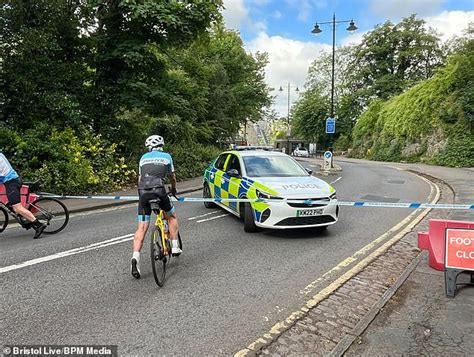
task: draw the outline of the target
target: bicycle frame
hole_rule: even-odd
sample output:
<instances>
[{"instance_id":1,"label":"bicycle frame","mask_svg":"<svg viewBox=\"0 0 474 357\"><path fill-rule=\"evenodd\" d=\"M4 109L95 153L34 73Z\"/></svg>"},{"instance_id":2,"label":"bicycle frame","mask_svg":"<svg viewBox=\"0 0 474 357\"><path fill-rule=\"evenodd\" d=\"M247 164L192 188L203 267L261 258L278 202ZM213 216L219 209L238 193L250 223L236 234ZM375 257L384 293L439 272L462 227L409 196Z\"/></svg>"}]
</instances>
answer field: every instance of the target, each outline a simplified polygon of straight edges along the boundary
<instances>
[{"instance_id":1,"label":"bicycle frame","mask_svg":"<svg viewBox=\"0 0 474 357\"><path fill-rule=\"evenodd\" d=\"M166 231L165 226L165 220L167 225L168 225L168 223L163 210L159 209L154 212L159 211L156 213L155 228L156 226L158 230L159 229L162 242L163 252L163 254L168 255L169 255L169 246L168 242L169 242L167 229Z\"/></svg>"}]
</instances>

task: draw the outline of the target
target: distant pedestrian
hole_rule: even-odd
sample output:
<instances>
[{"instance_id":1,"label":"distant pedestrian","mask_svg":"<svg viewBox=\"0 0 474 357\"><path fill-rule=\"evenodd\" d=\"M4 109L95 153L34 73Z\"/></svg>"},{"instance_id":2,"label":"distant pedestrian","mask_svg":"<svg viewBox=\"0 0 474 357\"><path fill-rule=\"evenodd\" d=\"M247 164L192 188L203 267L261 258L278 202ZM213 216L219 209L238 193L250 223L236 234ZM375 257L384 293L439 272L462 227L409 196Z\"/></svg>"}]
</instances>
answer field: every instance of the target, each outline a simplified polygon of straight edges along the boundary
<instances>
[{"instance_id":1,"label":"distant pedestrian","mask_svg":"<svg viewBox=\"0 0 474 357\"><path fill-rule=\"evenodd\" d=\"M0 153L0 183L5 186L6 193L8 200L8 205L11 206L14 212L20 215L30 222L36 232L33 239L38 239L46 227L46 225L37 220L35 216L21 204L21 198L20 191L22 184L21 179L17 173L13 168L3 153Z\"/></svg>"}]
</instances>

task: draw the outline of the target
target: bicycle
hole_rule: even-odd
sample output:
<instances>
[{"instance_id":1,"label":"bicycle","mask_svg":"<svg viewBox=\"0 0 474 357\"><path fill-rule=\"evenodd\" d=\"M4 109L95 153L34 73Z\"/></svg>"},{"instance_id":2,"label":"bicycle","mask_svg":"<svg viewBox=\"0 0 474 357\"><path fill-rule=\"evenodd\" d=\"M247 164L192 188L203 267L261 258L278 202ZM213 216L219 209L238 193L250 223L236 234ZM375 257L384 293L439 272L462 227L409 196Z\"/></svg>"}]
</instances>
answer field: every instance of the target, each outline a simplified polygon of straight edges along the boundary
<instances>
[{"instance_id":1,"label":"bicycle","mask_svg":"<svg viewBox=\"0 0 474 357\"><path fill-rule=\"evenodd\" d=\"M66 206L60 201L54 198L44 197L39 197L35 192L39 189L39 185L36 181L35 183L26 183L22 186L27 188L27 193L22 193L22 197L26 195L26 199L24 203L29 211L40 221L46 224L46 229L42 232L45 234L55 234L63 230L69 222L69 212ZM9 216L12 216L23 228L28 229L32 228L32 223L28 221L23 217L15 213L10 205L0 200L0 233L5 230L9 223Z\"/></svg>"},{"instance_id":2,"label":"bicycle","mask_svg":"<svg viewBox=\"0 0 474 357\"><path fill-rule=\"evenodd\" d=\"M178 256L181 254L171 254L171 241L168 236L169 232L168 227L168 221L165 216L164 212L159 206L160 199L154 199L150 201L152 210L156 215L156 221L151 230L150 251L151 260L153 273L156 284L161 288L164 284L166 273L166 267L169 263L172 256ZM182 241L179 231L178 236L179 247L182 249Z\"/></svg>"}]
</instances>

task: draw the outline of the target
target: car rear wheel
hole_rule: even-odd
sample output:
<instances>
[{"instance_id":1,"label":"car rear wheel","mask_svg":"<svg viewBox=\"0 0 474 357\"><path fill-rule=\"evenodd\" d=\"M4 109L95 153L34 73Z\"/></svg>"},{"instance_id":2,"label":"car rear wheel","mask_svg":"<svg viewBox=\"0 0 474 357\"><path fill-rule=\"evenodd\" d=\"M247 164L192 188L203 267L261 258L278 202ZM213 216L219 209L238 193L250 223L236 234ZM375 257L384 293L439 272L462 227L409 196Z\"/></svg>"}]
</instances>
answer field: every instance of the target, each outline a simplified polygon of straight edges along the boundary
<instances>
[{"instance_id":1,"label":"car rear wheel","mask_svg":"<svg viewBox=\"0 0 474 357\"><path fill-rule=\"evenodd\" d=\"M244 231L249 233L253 233L257 231L259 229L258 228L255 223L253 210L250 204L251 203L245 203L244 206L244 211L243 215L244 219Z\"/></svg>"},{"instance_id":2,"label":"car rear wheel","mask_svg":"<svg viewBox=\"0 0 474 357\"><path fill-rule=\"evenodd\" d=\"M206 198L212 198L210 191L209 185L206 182L203 187L203 197ZM213 202L204 202L204 206L207 208L215 208L216 206L217 205Z\"/></svg>"}]
</instances>

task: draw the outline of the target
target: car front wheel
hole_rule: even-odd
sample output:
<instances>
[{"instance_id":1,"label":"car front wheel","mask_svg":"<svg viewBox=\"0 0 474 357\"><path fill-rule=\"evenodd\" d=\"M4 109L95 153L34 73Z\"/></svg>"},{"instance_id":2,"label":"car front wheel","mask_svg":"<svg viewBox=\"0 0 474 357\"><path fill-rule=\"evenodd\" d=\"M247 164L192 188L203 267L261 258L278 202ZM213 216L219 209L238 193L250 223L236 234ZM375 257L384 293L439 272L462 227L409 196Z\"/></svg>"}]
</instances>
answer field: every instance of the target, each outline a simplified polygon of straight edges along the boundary
<instances>
[{"instance_id":1,"label":"car front wheel","mask_svg":"<svg viewBox=\"0 0 474 357\"><path fill-rule=\"evenodd\" d=\"M249 233L253 233L256 232L258 228L255 223L253 210L250 204L251 203L245 203L244 206L244 214L243 212L244 220L244 231Z\"/></svg>"}]
</instances>

